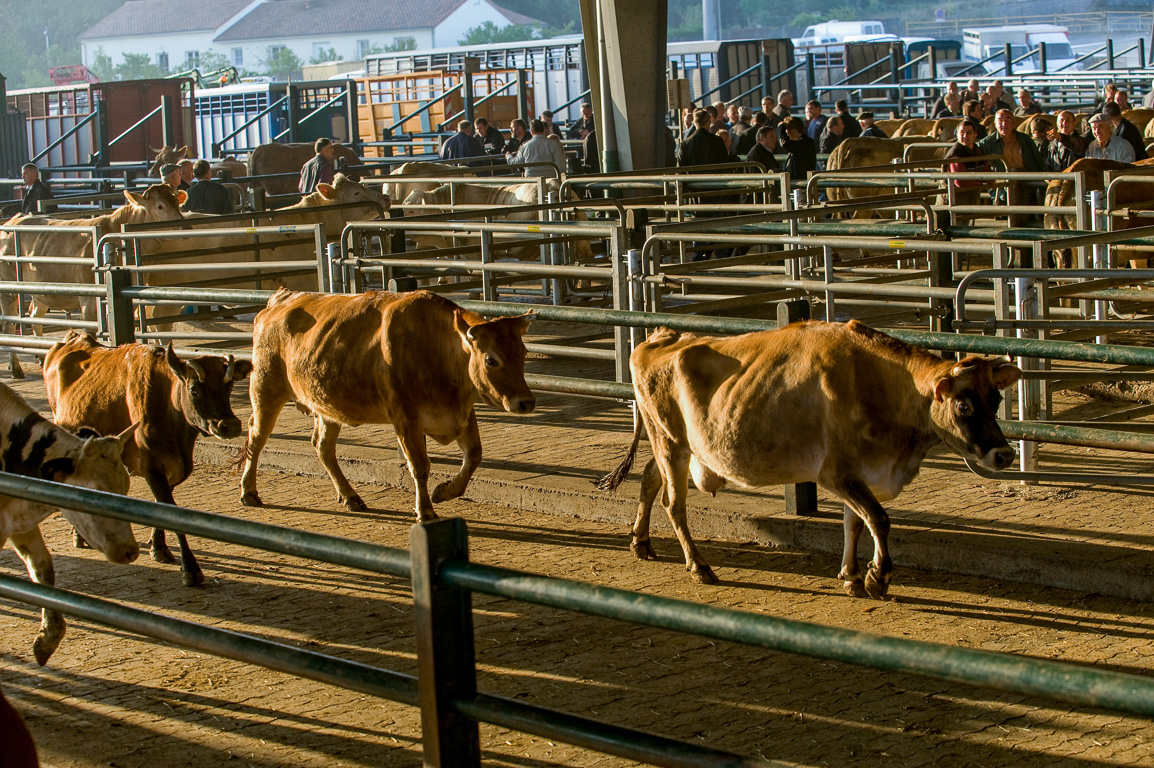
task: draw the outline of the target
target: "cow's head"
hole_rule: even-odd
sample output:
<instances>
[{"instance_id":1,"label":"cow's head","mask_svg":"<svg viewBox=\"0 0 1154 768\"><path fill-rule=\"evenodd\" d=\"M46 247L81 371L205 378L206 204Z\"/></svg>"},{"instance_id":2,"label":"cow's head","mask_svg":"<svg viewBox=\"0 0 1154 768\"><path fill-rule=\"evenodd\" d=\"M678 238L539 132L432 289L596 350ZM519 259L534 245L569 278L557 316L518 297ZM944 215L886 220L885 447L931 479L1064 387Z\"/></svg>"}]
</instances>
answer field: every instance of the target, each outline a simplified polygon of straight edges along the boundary
<instances>
[{"instance_id":1,"label":"cow's head","mask_svg":"<svg viewBox=\"0 0 1154 768\"><path fill-rule=\"evenodd\" d=\"M968 357L938 376L935 382L931 414L936 431L949 448L965 458L972 459L991 469L1004 469L1014 460L1015 452L1008 444L996 421L996 411L1002 399L1000 391L1014 384L1021 378L1022 372L1017 366L1002 360L993 360L976 357Z\"/></svg>"},{"instance_id":2,"label":"cow's head","mask_svg":"<svg viewBox=\"0 0 1154 768\"><path fill-rule=\"evenodd\" d=\"M339 204L363 202L380 204L383 210L388 210L391 202L387 195L374 191L360 183L352 180L339 173L334 176L333 184L319 183L316 189L316 194L320 196L323 204L335 205Z\"/></svg>"},{"instance_id":3,"label":"cow's head","mask_svg":"<svg viewBox=\"0 0 1154 768\"><path fill-rule=\"evenodd\" d=\"M123 190L129 209L131 223L140 223L175 220L184 218L179 206L188 198L184 192L175 190L166 184L151 185L143 194L137 194L128 190Z\"/></svg>"},{"instance_id":4,"label":"cow's head","mask_svg":"<svg viewBox=\"0 0 1154 768\"><path fill-rule=\"evenodd\" d=\"M175 397L187 422L202 433L224 439L230 439L239 436L242 430L241 423L231 408L231 395L233 384L247 376L252 371L252 362L238 361L230 354L227 358L216 356L204 356L183 360L178 357L170 344L167 349L167 363L177 380L177 393Z\"/></svg>"},{"instance_id":5,"label":"cow's head","mask_svg":"<svg viewBox=\"0 0 1154 768\"><path fill-rule=\"evenodd\" d=\"M488 404L516 414L527 414L535 409L535 398L524 379L525 348L522 337L535 315L531 312L524 315L471 323L462 309L456 309L454 317L455 325L465 349L469 354L469 375L481 399Z\"/></svg>"},{"instance_id":6,"label":"cow's head","mask_svg":"<svg viewBox=\"0 0 1154 768\"><path fill-rule=\"evenodd\" d=\"M78 434L84 440L71 449L45 459L42 467L42 478L80 487L124 495L129 491L129 476L121 455L139 424L134 424L117 436L103 438L90 430L82 428ZM101 516L62 509L62 513L85 540L112 562L127 563L135 561L140 551L129 522Z\"/></svg>"}]
</instances>

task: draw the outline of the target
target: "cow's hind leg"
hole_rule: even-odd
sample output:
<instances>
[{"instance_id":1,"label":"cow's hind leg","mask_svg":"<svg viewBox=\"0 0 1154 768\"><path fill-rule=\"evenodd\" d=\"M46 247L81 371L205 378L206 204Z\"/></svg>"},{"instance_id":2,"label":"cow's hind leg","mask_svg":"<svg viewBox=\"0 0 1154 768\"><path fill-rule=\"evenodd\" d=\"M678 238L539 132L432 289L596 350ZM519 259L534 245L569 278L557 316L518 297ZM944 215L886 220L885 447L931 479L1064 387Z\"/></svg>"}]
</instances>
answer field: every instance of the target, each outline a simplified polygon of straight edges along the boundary
<instances>
[{"instance_id":1,"label":"cow's hind leg","mask_svg":"<svg viewBox=\"0 0 1154 768\"><path fill-rule=\"evenodd\" d=\"M34 528L29 532L12 535L11 539L18 554L24 562L30 577L36 583L54 586L55 582L54 565L38 528ZM40 630L33 643L34 657L39 665L45 665L63 638L65 631L65 623L61 613L47 609L42 609L42 621Z\"/></svg>"},{"instance_id":2,"label":"cow's hind leg","mask_svg":"<svg viewBox=\"0 0 1154 768\"><path fill-rule=\"evenodd\" d=\"M667 502L667 512L675 532L683 549L687 569L695 580L703 584L716 584L718 579L710 567L701 556L688 529L686 507L688 492L690 455L687 450L669 446L658 448L650 433L655 455L665 481L665 490Z\"/></svg>"},{"instance_id":3,"label":"cow's hind leg","mask_svg":"<svg viewBox=\"0 0 1154 768\"><path fill-rule=\"evenodd\" d=\"M343 473L336 457L336 444L341 428L340 424L324 419L318 415L314 417L314 428L312 442L320 460L330 477L338 494L338 499L349 511L365 511L367 507L361 498L352 487Z\"/></svg>"},{"instance_id":4,"label":"cow's hind leg","mask_svg":"<svg viewBox=\"0 0 1154 768\"><path fill-rule=\"evenodd\" d=\"M12 317L17 316L19 305L17 294L2 294L0 298L0 306L4 315ZM23 379L25 374L15 352L11 351L9 355L9 374L14 379ZM17 329L14 322L4 321L3 326L5 332L11 334L16 333Z\"/></svg>"},{"instance_id":5,"label":"cow's hind leg","mask_svg":"<svg viewBox=\"0 0 1154 768\"><path fill-rule=\"evenodd\" d=\"M845 592L852 597L867 597L858 563L857 548L861 533L864 527L862 520L847 503L843 507L844 519L843 525L844 533L843 558L839 578L843 579Z\"/></svg>"},{"instance_id":6,"label":"cow's hind leg","mask_svg":"<svg viewBox=\"0 0 1154 768\"><path fill-rule=\"evenodd\" d=\"M258 495L256 480L260 454L274 430L281 411L290 396L287 390L283 365L264 362L254 370L249 386L252 409L249 424L249 433L238 460L245 462L241 481L242 489L241 505L259 507L264 505Z\"/></svg>"},{"instance_id":7,"label":"cow's hind leg","mask_svg":"<svg viewBox=\"0 0 1154 768\"><path fill-rule=\"evenodd\" d=\"M864 580L864 584L859 586L868 596L879 599L886 595L892 575L892 562L888 550L888 536L890 525L888 514L865 484L861 481L853 480L844 483L836 489L858 520L854 522L848 512L845 519L846 545L843 555L842 578L846 580L846 591L853 596L864 596L850 586L861 578L857 571L856 544L863 523L869 530L875 544L875 553Z\"/></svg>"},{"instance_id":8,"label":"cow's hind leg","mask_svg":"<svg viewBox=\"0 0 1154 768\"><path fill-rule=\"evenodd\" d=\"M431 493L431 502L437 503L460 497L465 491L472 476L482 460L482 446L475 412L471 412L464 431L457 441L463 455L462 464L459 471L453 478L437 485Z\"/></svg>"},{"instance_id":9,"label":"cow's hind leg","mask_svg":"<svg viewBox=\"0 0 1154 768\"><path fill-rule=\"evenodd\" d=\"M650 522L653 505L658 493L662 489L663 481L655 459L651 459L646 465L642 475L637 517L632 531L630 549L638 559L647 560L653 560L657 559L651 543L650 534Z\"/></svg>"},{"instance_id":10,"label":"cow's hind leg","mask_svg":"<svg viewBox=\"0 0 1154 768\"><path fill-rule=\"evenodd\" d=\"M176 533L181 554L181 566L182 582L185 586L194 587L203 584L204 578L202 571L184 533ZM147 474L145 479L157 502L175 505L172 491L162 470L152 469ZM166 533L164 529L154 528L150 543L150 553L154 561L164 563L173 563L174 559L166 542Z\"/></svg>"}]
</instances>

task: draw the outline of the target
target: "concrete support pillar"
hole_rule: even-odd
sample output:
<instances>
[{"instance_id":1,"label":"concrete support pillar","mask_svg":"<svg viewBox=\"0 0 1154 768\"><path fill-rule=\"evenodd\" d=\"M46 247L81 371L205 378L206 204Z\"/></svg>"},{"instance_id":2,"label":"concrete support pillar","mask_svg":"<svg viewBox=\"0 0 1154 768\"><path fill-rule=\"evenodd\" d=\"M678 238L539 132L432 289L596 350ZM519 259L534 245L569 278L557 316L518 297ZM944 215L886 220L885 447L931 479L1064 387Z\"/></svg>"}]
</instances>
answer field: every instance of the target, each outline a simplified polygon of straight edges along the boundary
<instances>
[{"instance_id":1,"label":"concrete support pillar","mask_svg":"<svg viewBox=\"0 0 1154 768\"><path fill-rule=\"evenodd\" d=\"M602 156L602 169L606 171L664 167L666 154L666 53L668 8L666 0L580 0L587 67L597 123L597 137Z\"/></svg>"}]
</instances>

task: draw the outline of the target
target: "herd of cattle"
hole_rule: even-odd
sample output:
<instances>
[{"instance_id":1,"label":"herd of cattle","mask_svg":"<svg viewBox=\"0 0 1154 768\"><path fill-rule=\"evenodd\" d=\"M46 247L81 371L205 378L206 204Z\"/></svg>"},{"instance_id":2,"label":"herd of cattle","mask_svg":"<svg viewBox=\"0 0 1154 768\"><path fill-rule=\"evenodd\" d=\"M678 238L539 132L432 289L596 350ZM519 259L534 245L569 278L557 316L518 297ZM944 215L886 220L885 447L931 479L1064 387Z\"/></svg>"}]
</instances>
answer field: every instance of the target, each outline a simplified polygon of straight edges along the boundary
<instances>
[{"instance_id":1,"label":"herd of cattle","mask_svg":"<svg viewBox=\"0 0 1154 768\"><path fill-rule=\"evenodd\" d=\"M342 425L392 424L416 487L416 520L435 520L434 504L461 496L482 459L477 402L520 416L534 411L537 400L525 381L525 336L534 314L486 319L430 292L322 295L313 278L268 280L279 290L254 320L252 363L214 354L183 359L171 349L135 343L108 349L87 333L71 332L48 351L42 374L55 424L44 419L7 387L0 386L0 470L123 494L130 474L144 478L156 501L174 503L173 489L190 476L197 437L239 438L244 430L230 403L233 386L247 377L252 413L237 465L243 465L240 504L261 505L256 478L260 455L289 401L314 418L313 446L342 503L353 511L366 508L337 463L336 442ZM895 498L916 475L928 451L939 444L993 469L1005 468L1015 456L995 422L1001 391L1017 382L1022 372L1015 365L972 357L953 363L853 321L847 324L803 322L775 331L718 339L660 328L634 350L630 364L640 416L626 460L601 482L609 490L626 478L644 431L654 454L644 470L631 549L640 560L655 557L648 532L652 508L659 492L682 547L688 572L703 584L718 580L695 546L685 519L689 480L711 495L727 483L748 487L816 481L847 503L841 580L850 596L883 598L892 576L885 502ZM159 184L139 194L125 191L125 206L91 219L21 219L76 233L26 233L20 241L21 256L41 252L91 254L90 227L109 234L134 224L177 221L173 228L213 227L212 217L188 217L180 211L180 195ZM345 221L375 217L394 199L438 204L448 192L439 186L397 181L381 193L340 174L293 207L304 223L322 220L329 232L339 233ZM4 497L0 502L0 546L10 538L35 582L54 583L51 559L37 526L53 509ZM65 510L76 531L76 544L89 543L114 563L131 563L140 550L127 523ZM456 442L464 457L456 475L429 490L428 436L443 444ZM28 263L20 275L27 282L92 282L90 265ZM454 199L490 204L536 202L536 184L520 191L457 185ZM33 647L36 661L45 664L63 635L63 618L47 609ZM92 302L33 295L32 314L39 317L48 309L80 310L86 320L95 316ZM183 584L197 586L204 578L185 537L178 533ZM224 236L196 245L218 259L250 259ZM856 552L863 528L868 528L876 553L863 577ZM154 530L150 555L159 562L174 562L163 530ZM176 246L176 238L150 241L146 248L159 256ZM17 253L11 236L3 237L0 258ZM176 285L190 276L166 271L157 278ZM6 259L4 280L16 277ZM3 312L16 315L13 296ZM307 247L299 258L316 259Z\"/></svg>"}]
</instances>

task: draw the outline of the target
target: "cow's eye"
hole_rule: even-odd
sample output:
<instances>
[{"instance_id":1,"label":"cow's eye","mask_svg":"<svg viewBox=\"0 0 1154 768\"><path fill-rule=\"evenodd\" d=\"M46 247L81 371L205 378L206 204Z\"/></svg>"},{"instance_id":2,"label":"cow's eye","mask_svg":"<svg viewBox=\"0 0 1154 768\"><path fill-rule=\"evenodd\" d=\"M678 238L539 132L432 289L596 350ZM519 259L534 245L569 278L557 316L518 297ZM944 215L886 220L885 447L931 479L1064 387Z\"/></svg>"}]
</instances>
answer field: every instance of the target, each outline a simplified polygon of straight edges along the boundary
<instances>
[{"instance_id":1,"label":"cow's eye","mask_svg":"<svg viewBox=\"0 0 1154 768\"><path fill-rule=\"evenodd\" d=\"M500 364L499 360L494 356L488 354L485 358L485 364L489 367L498 367Z\"/></svg>"},{"instance_id":2,"label":"cow's eye","mask_svg":"<svg viewBox=\"0 0 1154 768\"><path fill-rule=\"evenodd\" d=\"M959 400L955 402L955 412L962 417L967 417L973 414L973 405L967 401Z\"/></svg>"},{"instance_id":3,"label":"cow's eye","mask_svg":"<svg viewBox=\"0 0 1154 768\"><path fill-rule=\"evenodd\" d=\"M190 394L194 397L199 397L202 391L202 390L199 384L192 384L190 387Z\"/></svg>"}]
</instances>

